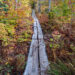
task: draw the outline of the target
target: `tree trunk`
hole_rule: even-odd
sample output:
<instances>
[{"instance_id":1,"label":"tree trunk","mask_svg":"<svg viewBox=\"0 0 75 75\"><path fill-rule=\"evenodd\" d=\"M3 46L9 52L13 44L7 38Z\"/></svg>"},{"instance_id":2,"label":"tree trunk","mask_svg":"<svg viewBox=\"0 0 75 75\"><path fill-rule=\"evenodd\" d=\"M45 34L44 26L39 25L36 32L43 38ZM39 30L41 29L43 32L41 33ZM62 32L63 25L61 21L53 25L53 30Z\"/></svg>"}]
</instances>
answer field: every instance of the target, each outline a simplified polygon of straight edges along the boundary
<instances>
[{"instance_id":1,"label":"tree trunk","mask_svg":"<svg viewBox=\"0 0 75 75\"><path fill-rule=\"evenodd\" d=\"M17 10L17 6L18 0L15 0L16 4L15 7Z\"/></svg>"},{"instance_id":2,"label":"tree trunk","mask_svg":"<svg viewBox=\"0 0 75 75\"><path fill-rule=\"evenodd\" d=\"M41 13L41 7L40 0L38 0L37 3L38 13Z\"/></svg>"},{"instance_id":3,"label":"tree trunk","mask_svg":"<svg viewBox=\"0 0 75 75\"><path fill-rule=\"evenodd\" d=\"M49 0L49 11L50 13L51 5L51 0Z\"/></svg>"}]
</instances>

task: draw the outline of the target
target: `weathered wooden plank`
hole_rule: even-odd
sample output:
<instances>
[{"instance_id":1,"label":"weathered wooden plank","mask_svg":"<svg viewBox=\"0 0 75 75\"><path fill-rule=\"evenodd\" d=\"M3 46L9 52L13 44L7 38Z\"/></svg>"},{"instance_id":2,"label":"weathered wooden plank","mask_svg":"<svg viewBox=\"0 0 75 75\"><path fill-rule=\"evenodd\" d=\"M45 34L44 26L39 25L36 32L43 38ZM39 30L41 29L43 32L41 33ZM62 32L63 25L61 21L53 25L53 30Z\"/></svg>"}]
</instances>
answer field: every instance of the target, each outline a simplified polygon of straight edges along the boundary
<instances>
[{"instance_id":1,"label":"weathered wooden plank","mask_svg":"<svg viewBox=\"0 0 75 75\"><path fill-rule=\"evenodd\" d=\"M38 72L38 41L36 40L32 40L32 41L29 54L27 64L25 71L23 75L39 75Z\"/></svg>"},{"instance_id":2,"label":"weathered wooden plank","mask_svg":"<svg viewBox=\"0 0 75 75\"><path fill-rule=\"evenodd\" d=\"M34 32L32 37L33 41L35 39L37 39L37 32L38 34L37 29L37 24L35 19L33 27L35 28L33 28Z\"/></svg>"},{"instance_id":3,"label":"weathered wooden plank","mask_svg":"<svg viewBox=\"0 0 75 75\"><path fill-rule=\"evenodd\" d=\"M36 39L37 41L37 27L34 27L34 32L32 38L34 41Z\"/></svg>"},{"instance_id":4,"label":"weathered wooden plank","mask_svg":"<svg viewBox=\"0 0 75 75\"><path fill-rule=\"evenodd\" d=\"M41 75L47 75L46 71L49 69L49 64L46 52L45 45L43 39L42 39L40 40L39 41L39 53L40 63L40 67Z\"/></svg>"},{"instance_id":5,"label":"weathered wooden plank","mask_svg":"<svg viewBox=\"0 0 75 75\"><path fill-rule=\"evenodd\" d=\"M38 41L35 41L35 44L37 44L36 47L34 45L34 51L32 53L33 57L33 61L32 64L33 62L32 69L32 74L30 75L39 75L38 70L38 64L39 66L38 61Z\"/></svg>"},{"instance_id":6,"label":"weathered wooden plank","mask_svg":"<svg viewBox=\"0 0 75 75\"><path fill-rule=\"evenodd\" d=\"M43 39L43 35L41 27L39 22L37 18L37 22L38 32L38 39Z\"/></svg>"},{"instance_id":7,"label":"weathered wooden plank","mask_svg":"<svg viewBox=\"0 0 75 75\"><path fill-rule=\"evenodd\" d=\"M33 27L37 27L36 23L36 19L33 24Z\"/></svg>"},{"instance_id":8,"label":"weathered wooden plank","mask_svg":"<svg viewBox=\"0 0 75 75\"><path fill-rule=\"evenodd\" d=\"M38 46L37 33L38 33L37 30L37 26L36 21L34 16L36 15L34 14L33 13L34 17L33 15L34 21L34 26L33 24L34 28L34 32L32 38L32 40L29 52L27 64L25 71L23 75L39 75L38 70Z\"/></svg>"},{"instance_id":9,"label":"weathered wooden plank","mask_svg":"<svg viewBox=\"0 0 75 75\"><path fill-rule=\"evenodd\" d=\"M49 64L47 56L46 51L45 43L44 43L42 30L40 24L38 20L37 19L38 24L37 28L38 26L38 35L39 47L39 57L40 61L39 59L40 63L40 67L41 75L47 75L46 71L49 69Z\"/></svg>"}]
</instances>

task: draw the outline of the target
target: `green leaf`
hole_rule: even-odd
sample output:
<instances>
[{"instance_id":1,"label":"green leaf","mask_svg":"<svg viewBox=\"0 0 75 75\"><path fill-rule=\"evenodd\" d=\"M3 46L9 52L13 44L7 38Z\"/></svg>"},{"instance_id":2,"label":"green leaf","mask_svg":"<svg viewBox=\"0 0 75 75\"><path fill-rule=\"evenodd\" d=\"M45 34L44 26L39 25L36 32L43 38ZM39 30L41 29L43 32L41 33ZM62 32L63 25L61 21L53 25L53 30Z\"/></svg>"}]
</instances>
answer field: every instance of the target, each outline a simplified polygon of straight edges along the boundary
<instances>
[{"instance_id":1,"label":"green leaf","mask_svg":"<svg viewBox=\"0 0 75 75\"><path fill-rule=\"evenodd\" d=\"M50 41L53 41L53 38L50 38Z\"/></svg>"},{"instance_id":2,"label":"green leaf","mask_svg":"<svg viewBox=\"0 0 75 75\"><path fill-rule=\"evenodd\" d=\"M54 47L53 46L53 44L50 44L50 48Z\"/></svg>"}]
</instances>

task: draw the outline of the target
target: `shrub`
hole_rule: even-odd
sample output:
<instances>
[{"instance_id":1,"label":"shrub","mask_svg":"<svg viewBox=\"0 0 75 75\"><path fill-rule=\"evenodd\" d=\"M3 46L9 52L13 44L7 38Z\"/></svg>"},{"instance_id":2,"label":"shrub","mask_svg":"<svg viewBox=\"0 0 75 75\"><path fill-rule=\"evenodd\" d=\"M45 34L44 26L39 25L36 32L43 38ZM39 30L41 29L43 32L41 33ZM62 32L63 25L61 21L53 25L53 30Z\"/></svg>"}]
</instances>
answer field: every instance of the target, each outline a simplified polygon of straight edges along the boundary
<instances>
[{"instance_id":1,"label":"shrub","mask_svg":"<svg viewBox=\"0 0 75 75\"><path fill-rule=\"evenodd\" d=\"M8 34L5 28L5 24L1 23L0 24L0 38L1 40L7 36Z\"/></svg>"},{"instance_id":2,"label":"shrub","mask_svg":"<svg viewBox=\"0 0 75 75\"><path fill-rule=\"evenodd\" d=\"M51 65L51 68L49 72L49 74L54 75L72 75L70 68L66 66L63 62L58 59L56 63L55 62L51 62L50 67Z\"/></svg>"},{"instance_id":3,"label":"shrub","mask_svg":"<svg viewBox=\"0 0 75 75\"><path fill-rule=\"evenodd\" d=\"M0 75L4 75L2 74L7 75L8 75L12 74L13 66L11 66L7 61L4 65L0 65Z\"/></svg>"},{"instance_id":4,"label":"shrub","mask_svg":"<svg viewBox=\"0 0 75 75\"><path fill-rule=\"evenodd\" d=\"M20 54L16 56L16 67L17 71L23 70L25 66L25 55L21 54Z\"/></svg>"},{"instance_id":5,"label":"shrub","mask_svg":"<svg viewBox=\"0 0 75 75\"><path fill-rule=\"evenodd\" d=\"M12 41L13 36L14 38L15 31L14 26L10 25L6 25L2 23L0 23L0 40L2 40L2 44L3 46L7 46L9 43L11 39Z\"/></svg>"},{"instance_id":6,"label":"shrub","mask_svg":"<svg viewBox=\"0 0 75 75\"><path fill-rule=\"evenodd\" d=\"M15 33L15 29L13 25L6 25L5 28L7 31L10 37L11 35L13 37Z\"/></svg>"},{"instance_id":7,"label":"shrub","mask_svg":"<svg viewBox=\"0 0 75 75\"><path fill-rule=\"evenodd\" d=\"M54 11L53 13L52 11L48 13L49 20L50 19L54 19Z\"/></svg>"},{"instance_id":8,"label":"shrub","mask_svg":"<svg viewBox=\"0 0 75 75\"><path fill-rule=\"evenodd\" d=\"M32 9L35 9L35 6L36 2L35 1L31 1L30 4Z\"/></svg>"}]
</instances>

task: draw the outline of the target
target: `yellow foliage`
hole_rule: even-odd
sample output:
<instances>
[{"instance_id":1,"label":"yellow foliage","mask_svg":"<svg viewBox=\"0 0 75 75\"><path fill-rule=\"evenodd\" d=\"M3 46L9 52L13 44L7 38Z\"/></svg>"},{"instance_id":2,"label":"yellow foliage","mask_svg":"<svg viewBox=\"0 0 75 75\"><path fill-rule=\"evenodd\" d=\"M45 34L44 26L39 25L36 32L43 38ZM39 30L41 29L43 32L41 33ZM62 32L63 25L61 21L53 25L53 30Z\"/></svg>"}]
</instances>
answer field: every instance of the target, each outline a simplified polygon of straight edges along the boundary
<instances>
[{"instance_id":1,"label":"yellow foliage","mask_svg":"<svg viewBox=\"0 0 75 75\"><path fill-rule=\"evenodd\" d=\"M25 10L22 10L18 9L17 12L18 17L21 18L25 17L26 15L27 14L23 11Z\"/></svg>"},{"instance_id":2,"label":"yellow foliage","mask_svg":"<svg viewBox=\"0 0 75 75\"><path fill-rule=\"evenodd\" d=\"M10 17L14 17L17 16L17 11L13 9L10 9L8 12L9 16L8 14L9 19Z\"/></svg>"},{"instance_id":3,"label":"yellow foliage","mask_svg":"<svg viewBox=\"0 0 75 75\"><path fill-rule=\"evenodd\" d=\"M4 38L8 33L6 32L5 28L5 24L1 23L0 24L0 39Z\"/></svg>"},{"instance_id":4,"label":"yellow foliage","mask_svg":"<svg viewBox=\"0 0 75 75\"><path fill-rule=\"evenodd\" d=\"M6 27L5 27L8 33L12 36L15 34L15 30L14 26L10 25L6 25Z\"/></svg>"}]
</instances>

